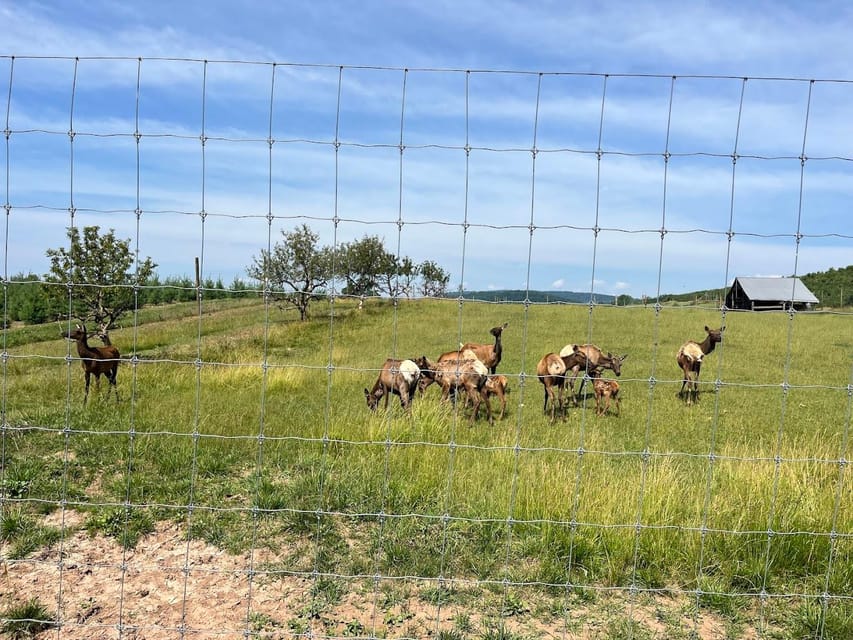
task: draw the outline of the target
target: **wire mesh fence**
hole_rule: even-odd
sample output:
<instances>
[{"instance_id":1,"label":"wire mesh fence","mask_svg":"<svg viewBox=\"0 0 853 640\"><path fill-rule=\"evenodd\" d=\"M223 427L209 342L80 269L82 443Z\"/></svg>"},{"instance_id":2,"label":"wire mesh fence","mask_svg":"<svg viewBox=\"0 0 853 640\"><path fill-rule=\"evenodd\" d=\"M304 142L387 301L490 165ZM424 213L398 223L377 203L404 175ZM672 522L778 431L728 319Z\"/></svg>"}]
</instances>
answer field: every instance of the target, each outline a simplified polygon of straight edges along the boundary
<instances>
[{"instance_id":1,"label":"wire mesh fence","mask_svg":"<svg viewBox=\"0 0 853 640\"><path fill-rule=\"evenodd\" d=\"M853 84L837 80L393 68L151 58L49 58L5 56L5 69L3 414L0 466L6 631L28 622L60 637L652 637L777 637L780 633L839 639L853 629L853 504L847 478L853 398L853 350L849 314L832 311L802 313L791 299L783 312L739 313L724 306L725 289L737 275L800 275L849 260L853 228L842 212L851 159L844 108ZM433 357L471 340L504 352L498 368L512 387L505 417L489 424L432 392L416 394L410 412L392 404L371 414L363 400L386 358ZM340 268L321 285L276 279L263 259L299 224L332 250L377 232L394 257L435 262L453 275L447 296L402 285L356 293ZM630 357L620 378L621 409L599 415L597 385L581 370L560 422L552 424L540 408L539 357L571 344L594 344ZM82 385L88 359L72 337L84 293L113 287L133 294L126 315L112 330L120 369L84 405ZM132 265L122 282L50 279L44 251L68 245L69 232L95 226L127 239ZM60 291L59 324L22 327L10 319L10 296L33 285ZM687 404L675 352L689 339L704 352L699 402ZM277 301L295 290L313 293L306 322ZM699 306L664 304L664 294L702 290L713 293ZM188 293L184 305L144 304L159 289ZM148 255L170 282L139 278ZM722 344L706 342L703 328L724 330ZM509 328L493 341L487 329L506 322ZM259 278L245 280L253 261L262 266Z\"/></svg>"}]
</instances>

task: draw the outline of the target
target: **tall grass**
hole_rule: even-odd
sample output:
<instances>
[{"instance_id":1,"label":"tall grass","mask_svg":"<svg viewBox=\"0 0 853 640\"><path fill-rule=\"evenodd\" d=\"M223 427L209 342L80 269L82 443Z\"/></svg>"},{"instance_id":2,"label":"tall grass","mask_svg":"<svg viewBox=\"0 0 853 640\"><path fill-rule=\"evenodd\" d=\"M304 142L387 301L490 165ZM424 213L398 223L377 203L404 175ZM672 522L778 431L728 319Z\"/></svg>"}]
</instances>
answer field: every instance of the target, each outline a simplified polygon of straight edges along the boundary
<instances>
[{"instance_id":1,"label":"tall grass","mask_svg":"<svg viewBox=\"0 0 853 640\"><path fill-rule=\"evenodd\" d=\"M851 459L851 368L853 341L849 316L728 313L723 343L704 361L700 401L689 408L676 396L682 382L674 354L686 339L702 340L705 325L721 325L719 310L499 305L447 301L371 302L360 312L346 302L315 306L313 320L301 324L288 315L259 305L242 302L208 307L200 319L186 309L141 314L138 328L113 331L113 342L128 356L135 339L136 360L123 363L117 377L122 403L92 401L82 408L82 370L59 337L11 346L5 380L5 499L27 504L131 505L145 515L123 521L149 523L152 518L186 519L192 503L191 533L236 551L255 541L274 547L282 537L301 537L314 546L293 558L288 570L326 570L347 574L441 576L589 587L671 588L723 594L848 594L853 592L853 498L844 461ZM512 378L507 417L491 426L482 420L470 426L462 408L440 404L435 390L416 400L410 417L393 401L388 411L368 412L363 397L386 357L435 356L464 340L489 342L488 328L509 321L500 371ZM590 342L628 357L622 374L623 415L596 418L589 388L563 421L551 425L542 412L543 391L534 374L538 358L571 342ZM49 470L23 488L14 473L34 460ZM122 511L88 521L120 528ZM117 533L129 545L139 536Z\"/></svg>"}]
</instances>

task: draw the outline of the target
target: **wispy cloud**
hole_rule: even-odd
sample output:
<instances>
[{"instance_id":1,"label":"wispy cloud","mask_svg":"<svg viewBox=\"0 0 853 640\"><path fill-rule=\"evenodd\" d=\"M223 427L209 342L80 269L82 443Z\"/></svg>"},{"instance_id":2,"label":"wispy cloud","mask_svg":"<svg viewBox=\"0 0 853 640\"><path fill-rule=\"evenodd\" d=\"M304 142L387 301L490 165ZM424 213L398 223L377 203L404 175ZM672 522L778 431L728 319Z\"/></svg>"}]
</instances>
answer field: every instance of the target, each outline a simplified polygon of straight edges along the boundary
<instances>
[{"instance_id":1,"label":"wispy cloud","mask_svg":"<svg viewBox=\"0 0 853 640\"><path fill-rule=\"evenodd\" d=\"M748 75L843 79L849 37L837 17L851 16L848 8L721 4L607 5L581 8L561 3L471 2L463 10L444 0L433 3L364 3L356 9L344 3L295 1L280 5L241 3L238 19L210 4L71 2L61 7L28 2L0 5L7 58L0 59L0 95L8 95L9 188L0 198L11 204L9 269L44 271L44 248L62 244L71 206L80 209L74 223L101 224L135 240L167 272L186 273L189 256L205 253L205 266L228 280L285 229L307 220L328 244L376 234L416 260L436 259L471 288L553 288L636 294L712 287L738 274L819 270L848 264L853 227L843 214L850 196L852 124L846 114L853 90L851 83L741 79Z\"/></svg>"}]
</instances>

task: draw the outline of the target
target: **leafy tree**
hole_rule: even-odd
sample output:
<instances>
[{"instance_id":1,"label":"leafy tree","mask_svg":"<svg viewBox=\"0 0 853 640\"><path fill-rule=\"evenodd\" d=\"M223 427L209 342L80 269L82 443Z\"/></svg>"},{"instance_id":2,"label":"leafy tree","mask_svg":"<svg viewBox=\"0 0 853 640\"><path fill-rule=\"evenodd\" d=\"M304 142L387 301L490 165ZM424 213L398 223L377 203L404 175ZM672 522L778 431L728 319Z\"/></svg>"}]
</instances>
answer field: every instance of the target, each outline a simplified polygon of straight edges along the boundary
<instances>
[{"instance_id":1,"label":"leafy tree","mask_svg":"<svg viewBox=\"0 0 853 640\"><path fill-rule=\"evenodd\" d=\"M310 302L319 298L318 292L321 292L331 278L332 250L318 245L319 236L304 224L289 232L282 230L283 240L275 244L272 251L263 250L260 256L253 258L253 264L247 268L248 275L264 284L264 291L274 299L292 304L299 311L301 320L306 321Z\"/></svg>"},{"instance_id":2,"label":"leafy tree","mask_svg":"<svg viewBox=\"0 0 853 640\"><path fill-rule=\"evenodd\" d=\"M377 236L366 236L360 240L343 244L339 247L336 263L336 271L347 281L342 293L355 296L370 296L382 293L393 295L394 291L394 276L397 272L397 260L395 255L387 251L382 240Z\"/></svg>"},{"instance_id":3,"label":"leafy tree","mask_svg":"<svg viewBox=\"0 0 853 640\"><path fill-rule=\"evenodd\" d=\"M149 257L138 261L130 248L130 241L116 238L114 230L101 235L99 225L80 227L69 227L67 234L69 241L69 248L48 249L46 253L51 262L50 271L45 277L45 293L52 304L64 310L70 309L72 316L84 322L90 321L112 325L135 305L134 287L145 283L152 275L156 266Z\"/></svg>"},{"instance_id":4,"label":"leafy tree","mask_svg":"<svg viewBox=\"0 0 853 640\"><path fill-rule=\"evenodd\" d=\"M420 274L420 267L413 262L408 256L404 256L397 261L397 266L395 278L396 293L411 297L414 292L415 282Z\"/></svg>"},{"instance_id":5,"label":"leafy tree","mask_svg":"<svg viewBox=\"0 0 853 640\"><path fill-rule=\"evenodd\" d=\"M419 265L419 270L421 278L421 292L424 296L431 297L439 297L445 295L450 278L450 274L446 272L436 263L427 259Z\"/></svg>"}]
</instances>

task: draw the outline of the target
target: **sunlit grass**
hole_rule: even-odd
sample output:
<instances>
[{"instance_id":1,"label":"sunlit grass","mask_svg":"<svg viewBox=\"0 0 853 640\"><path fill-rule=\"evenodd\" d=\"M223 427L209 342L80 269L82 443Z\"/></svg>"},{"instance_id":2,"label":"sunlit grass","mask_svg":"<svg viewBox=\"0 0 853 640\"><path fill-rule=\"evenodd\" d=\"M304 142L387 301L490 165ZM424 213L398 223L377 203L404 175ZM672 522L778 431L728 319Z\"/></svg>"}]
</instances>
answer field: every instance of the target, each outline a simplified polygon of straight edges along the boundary
<instances>
[{"instance_id":1,"label":"sunlit grass","mask_svg":"<svg viewBox=\"0 0 853 640\"><path fill-rule=\"evenodd\" d=\"M113 332L113 342L129 358L135 341L137 360L122 362L118 378L121 403L105 400L106 383L82 408L83 372L60 337L11 347L5 380L6 466L25 475L24 459L50 469L20 497L59 505L65 490L83 501L156 505L145 517L186 519L189 502L196 506L191 533L236 551L251 543L273 545L276 537L314 535L320 512L328 546L323 561L344 571L433 576L438 574L576 585L695 589L707 583L726 594L789 593L853 592L853 500L841 461L853 457L850 429L851 336L848 317L831 315L728 313L723 343L704 361L700 401L689 408L676 395L682 383L674 354L686 339L702 340L705 325L720 326L718 310L633 308L465 304L448 302L369 303L361 312L350 302L316 305L307 324L277 310L267 310L258 302L207 308L200 321L190 304L140 314L140 325ZM511 378L507 414L503 421L469 423L466 408L440 403L435 386L416 400L409 416L392 397L387 411L368 412L363 395L386 357L436 356L465 340L489 342L488 328L508 321L500 371ZM596 417L590 387L563 419L551 425L542 412L542 387L533 375L539 357L568 343L589 341L628 357L622 369L623 415ZM145 529L115 511L97 515L88 521L131 545ZM294 562L308 568L319 552L315 546ZM351 549L337 540L344 532L359 543ZM705 597L719 608L737 599ZM6 498L14 479L8 471Z\"/></svg>"}]
</instances>

